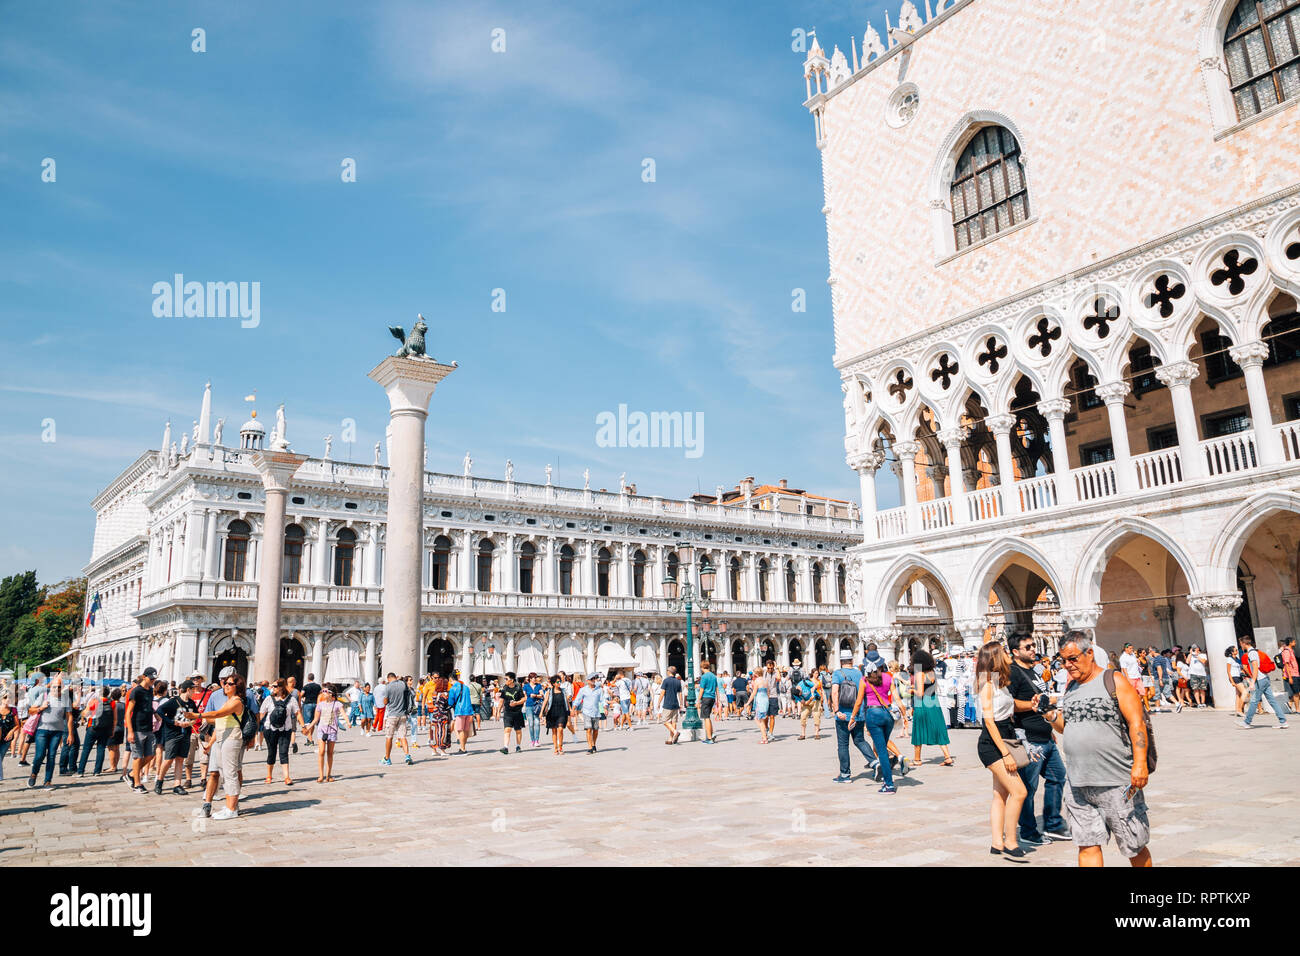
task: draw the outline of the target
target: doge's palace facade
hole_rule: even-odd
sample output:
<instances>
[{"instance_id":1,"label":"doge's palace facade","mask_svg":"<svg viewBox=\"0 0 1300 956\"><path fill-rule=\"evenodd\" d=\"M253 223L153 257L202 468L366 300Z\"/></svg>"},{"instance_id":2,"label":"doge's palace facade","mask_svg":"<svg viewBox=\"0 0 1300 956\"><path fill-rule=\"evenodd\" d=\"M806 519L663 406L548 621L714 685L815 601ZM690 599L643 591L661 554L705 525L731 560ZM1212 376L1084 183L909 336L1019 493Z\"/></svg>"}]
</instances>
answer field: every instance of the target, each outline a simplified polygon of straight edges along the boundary
<instances>
[{"instance_id":1,"label":"doge's palace facade","mask_svg":"<svg viewBox=\"0 0 1300 956\"><path fill-rule=\"evenodd\" d=\"M424 473L420 660L422 672L459 667L464 674L587 672L627 666L661 673L686 661L685 618L664 611L662 579L706 558L719 572L707 631L695 643L696 665L707 655L721 671L755 666L759 660L832 659L843 645L861 653L848 612L847 551L863 534L857 518L762 510L739 501L676 500L635 494L630 486L616 492L476 477L467 460L461 474ZM85 676L128 679L152 664L164 678L179 679L197 668L210 676L227 663L251 674L265 530L266 489L254 462L266 435L256 417L244 425L234 446L209 427L211 397L206 391L200 419L177 447L168 426L161 450L145 452L93 501L97 519L92 558L86 568L89 593L102 599L96 623L78 638L76 667ZM380 463L358 464L332 460L309 456L289 481L283 535L280 655L273 672L335 681L374 680L383 665L383 616L388 467Z\"/></svg>"},{"instance_id":2,"label":"doge's palace facade","mask_svg":"<svg viewBox=\"0 0 1300 956\"><path fill-rule=\"evenodd\" d=\"M805 63L808 100L823 170L837 364L845 393L846 458L861 480L865 540L850 552L854 617L863 635L889 642L899 635L898 594L920 582L967 645L978 644L996 624L1026 626L1046 594L1067 626L1092 628L1102 644L1208 645L1217 704L1233 701L1222 657L1239 634L1254 631L1262 643L1300 632L1300 316L1300 3L1289 0L1126 0L1028 5L1007 0L944 0L903 6L884 34L872 27L829 56L815 41Z\"/></svg>"}]
</instances>

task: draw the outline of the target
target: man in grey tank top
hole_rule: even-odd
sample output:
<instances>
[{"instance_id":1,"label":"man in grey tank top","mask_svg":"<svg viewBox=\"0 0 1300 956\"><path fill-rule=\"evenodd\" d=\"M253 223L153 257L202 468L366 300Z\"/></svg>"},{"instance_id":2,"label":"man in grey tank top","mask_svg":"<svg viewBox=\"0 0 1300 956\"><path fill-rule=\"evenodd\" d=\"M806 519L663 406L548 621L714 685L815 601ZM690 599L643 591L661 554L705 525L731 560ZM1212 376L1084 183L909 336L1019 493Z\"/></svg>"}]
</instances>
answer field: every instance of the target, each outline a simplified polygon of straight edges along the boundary
<instances>
[{"instance_id":1,"label":"man in grey tank top","mask_svg":"<svg viewBox=\"0 0 1300 956\"><path fill-rule=\"evenodd\" d=\"M1063 639L1060 656L1071 679L1062 698L1059 710L1046 715L1055 730L1060 733L1068 773L1064 804L1081 866L1103 866L1102 846L1110 836L1135 868L1153 865L1148 847L1150 830L1143 790L1148 781L1147 753L1148 739L1141 700L1130 682L1117 674L1114 699L1105 685L1105 669L1096 663L1091 639L1081 631L1069 631Z\"/></svg>"}]
</instances>

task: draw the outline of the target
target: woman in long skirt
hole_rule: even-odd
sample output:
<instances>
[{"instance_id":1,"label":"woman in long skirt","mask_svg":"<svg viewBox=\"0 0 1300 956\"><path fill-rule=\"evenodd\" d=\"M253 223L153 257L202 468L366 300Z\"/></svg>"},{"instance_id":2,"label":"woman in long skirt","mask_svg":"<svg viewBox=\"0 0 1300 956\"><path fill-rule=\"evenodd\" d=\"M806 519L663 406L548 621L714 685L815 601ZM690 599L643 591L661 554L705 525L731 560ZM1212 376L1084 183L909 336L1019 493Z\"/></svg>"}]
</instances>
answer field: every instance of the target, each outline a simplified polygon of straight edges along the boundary
<instances>
[{"instance_id":1,"label":"woman in long skirt","mask_svg":"<svg viewBox=\"0 0 1300 956\"><path fill-rule=\"evenodd\" d=\"M542 713L546 722L546 726L552 736L554 755L563 754L564 732L571 719L570 707L559 676L553 676L545 693L542 704Z\"/></svg>"},{"instance_id":2,"label":"woman in long skirt","mask_svg":"<svg viewBox=\"0 0 1300 956\"><path fill-rule=\"evenodd\" d=\"M911 741L914 747L914 766L920 765L923 746L939 746L944 756L943 766L953 766L954 762L948 749L949 739L943 711L935 691L935 661L927 651L918 648L912 656L911 669L913 673Z\"/></svg>"},{"instance_id":3,"label":"woman in long skirt","mask_svg":"<svg viewBox=\"0 0 1300 956\"><path fill-rule=\"evenodd\" d=\"M428 707L430 745L435 754L447 756L450 727L452 716L449 701L449 681L440 675L433 679L433 691Z\"/></svg>"},{"instance_id":4,"label":"woman in long skirt","mask_svg":"<svg viewBox=\"0 0 1300 956\"><path fill-rule=\"evenodd\" d=\"M364 734L369 736L375 716L375 700L371 686L368 682L363 688L361 698L361 706L362 728Z\"/></svg>"}]
</instances>

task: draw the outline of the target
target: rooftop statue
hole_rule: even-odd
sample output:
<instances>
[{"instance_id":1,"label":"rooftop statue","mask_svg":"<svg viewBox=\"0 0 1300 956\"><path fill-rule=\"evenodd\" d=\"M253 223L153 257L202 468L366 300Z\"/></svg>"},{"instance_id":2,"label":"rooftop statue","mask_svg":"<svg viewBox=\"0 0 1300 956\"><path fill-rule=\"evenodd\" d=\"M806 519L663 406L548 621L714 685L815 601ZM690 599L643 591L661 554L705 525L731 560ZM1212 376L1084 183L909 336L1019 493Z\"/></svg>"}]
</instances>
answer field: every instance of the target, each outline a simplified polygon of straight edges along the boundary
<instances>
[{"instance_id":1,"label":"rooftop statue","mask_svg":"<svg viewBox=\"0 0 1300 956\"><path fill-rule=\"evenodd\" d=\"M394 353L395 357L419 357L430 358L426 353L425 333L429 329L422 316L417 314L417 322L408 336L403 327L389 327L390 333L404 344Z\"/></svg>"}]
</instances>

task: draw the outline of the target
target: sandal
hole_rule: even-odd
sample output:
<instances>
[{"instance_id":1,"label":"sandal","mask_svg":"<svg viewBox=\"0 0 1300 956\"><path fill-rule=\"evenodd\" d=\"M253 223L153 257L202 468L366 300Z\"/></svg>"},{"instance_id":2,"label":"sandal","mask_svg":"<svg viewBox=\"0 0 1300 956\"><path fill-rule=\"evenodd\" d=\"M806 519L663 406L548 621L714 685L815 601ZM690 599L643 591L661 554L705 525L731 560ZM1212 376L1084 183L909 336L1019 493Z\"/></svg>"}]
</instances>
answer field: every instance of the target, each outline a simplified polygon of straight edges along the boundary
<instances>
[{"instance_id":1,"label":"sandal","mask_svg":"<svg viewBox=\"0 0 1300 956\"><path fill-rule=\"evenodd\" d=\"M941 766L954 766L955 762L953 758L949 757L942 762Z\"/></svg>"}]
</instances>

